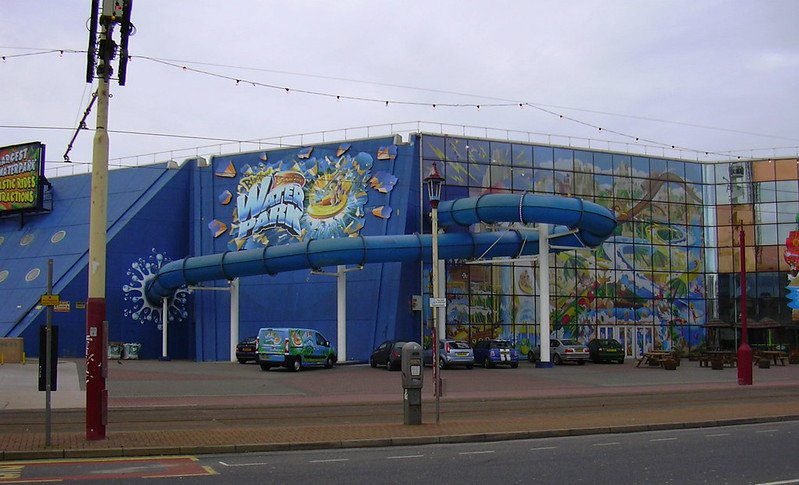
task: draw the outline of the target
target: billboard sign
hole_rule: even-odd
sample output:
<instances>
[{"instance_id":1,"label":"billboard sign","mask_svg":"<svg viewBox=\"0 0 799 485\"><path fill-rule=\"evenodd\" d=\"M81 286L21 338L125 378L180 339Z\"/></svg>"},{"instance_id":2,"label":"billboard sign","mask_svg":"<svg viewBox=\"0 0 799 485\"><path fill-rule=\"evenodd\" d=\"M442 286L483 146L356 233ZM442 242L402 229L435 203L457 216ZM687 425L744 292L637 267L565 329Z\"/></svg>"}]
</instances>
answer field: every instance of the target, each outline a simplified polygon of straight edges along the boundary
<instances>
[{"instance_id":1,"label":"billboard sign","mask_svg":"<svg viewBox=\"0 0 799 485\"><path fill-rule=\"evenodd\" d=\"M44 163L45 145L39 142L9 146L0 148L0 215L11 212L40 209L41 203L41 176L44 172Z\"/></svg>"}]
</instances>

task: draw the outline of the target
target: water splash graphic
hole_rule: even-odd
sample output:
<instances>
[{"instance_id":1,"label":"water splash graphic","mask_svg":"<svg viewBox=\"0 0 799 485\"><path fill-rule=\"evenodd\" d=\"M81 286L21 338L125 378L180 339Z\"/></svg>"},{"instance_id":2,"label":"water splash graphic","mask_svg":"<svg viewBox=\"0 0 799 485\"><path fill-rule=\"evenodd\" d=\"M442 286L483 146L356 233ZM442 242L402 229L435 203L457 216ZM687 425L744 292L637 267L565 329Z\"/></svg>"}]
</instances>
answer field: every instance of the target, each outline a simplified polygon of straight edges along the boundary
<instances>
[{"instance_id":1,"label":"water splash graphic","mask_svg":"<svg viewBox=\"0 0 799 485\"><path fill-rule=\"evenodd\" d=\"M146 284L153 279L161 267L172 260L152 247L151 254L145 258L140 258L132 263L127 272L130 282L123 287L125 306L123 310L123 316L142 323L161 323L162 315L162 307L151 304L144 296ZM176 291L174 297L170 299L167 309L167 317L169 322L177 322L184 321L188 316L187 305L188 289L182 288Z\"/></svg>"}]
</instances>

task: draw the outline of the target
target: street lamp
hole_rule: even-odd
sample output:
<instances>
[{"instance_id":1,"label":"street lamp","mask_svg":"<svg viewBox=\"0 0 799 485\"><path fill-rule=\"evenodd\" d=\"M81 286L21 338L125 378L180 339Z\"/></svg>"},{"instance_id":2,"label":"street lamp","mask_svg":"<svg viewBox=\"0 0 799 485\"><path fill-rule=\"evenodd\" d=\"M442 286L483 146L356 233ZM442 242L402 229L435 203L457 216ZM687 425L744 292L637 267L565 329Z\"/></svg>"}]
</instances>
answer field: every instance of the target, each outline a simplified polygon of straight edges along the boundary
<instances>
[{"instance_id":1,"label":"street lamp","mask_svg":"<svg viewBox=\"0 0 799 485\"><path fill-rule=\"evenodd\" d=\"M438 349L439 339L443 334L443 322L439 322L440 294L438 268L438 205L440 201L442 187L445 180L438 171L436 163L433 162L430 174L423 179L427 187L431 208L432 232L432 274L433 284L431 305L433 321L433 341L432 356L434 388L434 392L436 403L436 424L440 419L440 404L441 384Z\"/></svg>"}]
</instances>

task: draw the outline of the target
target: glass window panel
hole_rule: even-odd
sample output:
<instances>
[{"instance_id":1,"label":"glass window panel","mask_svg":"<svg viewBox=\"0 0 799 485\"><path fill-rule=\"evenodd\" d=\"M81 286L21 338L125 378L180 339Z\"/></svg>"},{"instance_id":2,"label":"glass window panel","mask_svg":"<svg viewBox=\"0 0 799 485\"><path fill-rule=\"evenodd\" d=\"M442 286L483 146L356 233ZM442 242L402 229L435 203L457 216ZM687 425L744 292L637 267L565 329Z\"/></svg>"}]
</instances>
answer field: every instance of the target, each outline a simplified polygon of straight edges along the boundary
<instances>
[{"instance_id":1,"label":"glass window panel","mask_svg":"<svg viewBox=\"0 0 799 485\"><path fill-rule=\"evenodd\" d=\"M554 150L554 168L559 170L570 171L574 171L574 165L573 161L574 151L570 149L556 148Z\"/></svg>"},{"instance_id":2,"label":"glass window panel","mask_svg":"<svg viewBox=\"0 0 799 485\"><path fill-rule=\"evenodd\" d=\"M752 177L753 181L773 181L775 178L774 164L772 160L762 161L752 161Z\"/></svg>"},{"instance_id":3,"label":"glass window panel","mask_svg":"<svg viewBox=\"0 0 799 485\"><path fill-rule=\"evenodd\" d=\"M518 167L516 168L512 168L512 187L515 191L520 190L522 191L527 190L533 190L533 185L532 168L522 168Z\"/></svg>"},{"instance_id":4,"label":"glass window panel","mask_svg":"<svg viewBox=\"0 0 799 485\"><path fill-rule=\"evenodd\" d=\"M574 150L574 170L584 172L594 172L593 153L579 150Z\"/></svg>"},{"instance_id":5,"label":"glass window panel","mask_svg":"<svg viewBox=\"0 0 799 485\"><path fill-rule=\"evenodd\" d=\"M649 165L649 159L645 157L632 157L632 172L633 176L638 177L644 177L648 178L650 176Z\"/></svg>"},{"instance_id":6,"label":"glass window panel","mask_svg":"<svg viewBox=\"0 0 799 485\"><path fill-rule=\"evenodd\" d=\"M446 159L452 161L467 161L467 147L466 140L459 138L446 138Z\"/></svg>"},{"instance_id":7,"label":"glass window panel","mask_svg":"<svg viewBox=\"0 0 799 485\"><path fill-rule=\"evenodd\" d=\"M490 176L487 165L475 164L469 164L469 186L477 186L486 188L490 188Z\"/></svg>"},{"instance_id":8,"label":"glass window panel","mask_svg":"<svg viewBox=\"0 0 799 485\"><path fill-rule=\"evenodd\" d=\"M685 204L671 202L669 205L669 220L670 224L676 224L682 226L686 225L686 216L687 210Z\"/></svg>"},{"instance_id":9,"label":"glass window panel","mask_svg":"<svg viewBox=\"0 0 799 485\"><path fill-rule=\"evenodd\" d=\"M532 167L533 153L533 147L529 145L512 144L512 165L516 167Z\"/></svg>"},{"instance_id":10,"label":"glass window panel","mask_svg":"<svg viewBox=\"0 0 799 485\"><path fill-rule=\"evenodd\" d=\"M459 185L464 186L469 185L468 180L468 171L467 164L462 162L445 162L441 168L444 168L443 173L445 173L446 183L450 185Z\"/></svg>"},{"instance_id":11,"label":"glass window panel","mask_svg":"<svg viewBox=\"0 0 799 485\"><path fill-rule=\"evenodd\" d=\"M503 191L503 189L512 189L511 170L510 166L492 165L490 167L491 178L490 189L498 191Z\"/></svg>"},{"instance_id":12,"label":"glass window panel","mask_svg":"<svg viewBox=\"0 0 799 485\"><path fill-rule=\"evenodd\" d=\"M511 146L509 143L499 142L491 142L490 145L491 150L491 154L490 163L500 165L511 165Z\"/></svg>"},{"instance_id":13,"label":"glass window panel","mask_svg":"<svg viewBox=\"0 0 799 485\"><path fill-rule=\"evenodd\" d=\"M468 145L468 151L469 161L473 163L481 163L485 164L489 163L490 153L490 145L488 141L478 140L469 140Z\"/></svg>"},{"instance_id":14,"label":"glass window panel","mask_svg":"<svg viewBox=\"0 0 799 485\"><path fill-rule=\"evenodd\" d=\"M686 162L685 165L685 180L689 182L698 183L703 183L703 174L702 165L698 163Z\"/></svg>"},{"instance_id":15,"label":"glass window panel","mask_svg":"<svg viewBox=\"0 0 799 485\"><path fill-rule=\"evenodd\" d=\"M613 157L610 153L594 152L593 155L593 161L596 173L610 174L613 173Z\"/></svg>"},{"instance_id":16,"label":"glass window panel","mask_svg":"<svg viewBox=\"0 0 799 485\"><path fill-rule=\"evenodd\" d=\"M614 197L624 199L632 199L632 181L629 177L621 176L614 176Z\"/></svg>"},{"instance_id":17,"label":"glass window panel","mask_svg":"<svg viewBox=\"0 0 799 485\"><path fill-rule=\"evenodd\" d=\"M686 202L685 185L684 183L670 182L666 184L666 189L668 192L668 200L672 202Z\"/></svg>"},{"instance_id":18,"label":"glass window panel","mask_svg":"<svg viewBox=\"0 0 799 485\"><path fill-rule=\"evenodd\" d=\"M775 165L775 178L778 180L795 180L799 178L799 174L797 174L797 168L799 168L799 161L793 160L776 160Z\"/></svg>"},{"instance_id":19,"label":"glass window panel","mask_svg":"<svg viewBox=\"0 0 799 485\"><path fill-rule=\"evenodd\" d=\"M796 229L796 223L792 224L778 224L778 243L781 244L786 241L791 231Z\"/></svg>"},{"instance_id":20,"label":"glass window panel","mask_svg":"<svg viewBox=\"0 0 799 485\"><path fill-rule=\"evenodd\" d=\"M618 176L618 175L627 176L631 176L632 172L632 161L630 156L626 155L621 155L613 154L613 173Z\"/></svg>"},{"instance_id":21,"label":"glass window panel","mask_svg":"<svg viewBox=\"0 0 799 485\"><path fill-rule=\"evenodd\" d=\"M574 194L573 180L571 172L567 172L555 171L554 173L555 189L555 193L561 195L570 196Z\"/></svg>"},{"instance_id":22,"label":"glass window panel","mask_svg":"<svg viewBox=\"0 0 799 485\"><path fill-rule=\"evenodd\" d=\"M552 170L541 169L537 169L533 171L534 188L535 192L551 194L554 193L554 174Z\"/></svg>"},{"instance_id":23,"label":"glass window panel","mask_svg":"<svg viewBox=\"0 0 799 485\"><path fill-rule=\"evenodd\" d=\"M613 196L613 184L614 178L609 175L595 175L594 180L595 192L597 196Z\"/></svg>"},{"instance_id":24,"label":"glass window panel","mask_svg":"<svg viewBox=\"0 0 799 485\"><path fill-rule=\"evenodd\" d=\"M755 190L756 202L773 202L777 200L776 186L774 181L770 181L766 182L759 182L754 184Z\"/></svg>"},{"instance_id":25,"label":"glass window panel","mask_svg":"<svg viewBox=\"0 0 799 485\"><path fill-rule=\"evenodd\" d=\"M423 136L423 144L422 157L428 159L441 160L445 160L445 141L443 137L431 136Z\"/></svg>"},{"instance_id":26,"label":"glass window panel","mask_svg":"<svg viewBox=\"0 0 799 485\"><path fill-rule=\"evenodd\" d=\"M547 168L552 169L554 162L554 152L553 148L549 147L544 147L534 146L534 152L533 163L535 168Z\"/></svg>"},{"instance_id":27,"label":"glass window panel","mask_svg":"<svg viewBox=\"0 0 799 485\"><path fill-rule=\"evenodd\" d=\"M763 203L755 205L756 215L756 222L761 224L776 223L777 221L777 203Z\"/></svg>"},{"instance_id":28,"label":"glass window panel","mask_svg":"<svg viewBox=\"0 0 799 485\"><path fill-rule=\"evenodd\" d=\"M730 204L729 184L725 183L723 184L719 184L715 186L716 194L716 199L718 204L725 205Z\"/></svg>"},{"instance_id":29,"label":"glass window panel","mask_svg":"<svg viewBox=\"0 0 799 485\"><path fill-rule=\"evenodd\" d=\"M777 202L777 221L783 223L797 223L797 216L799 216L799 202Z\"/></svg>"},{"instance_id":30,"label":"glass window panel","mask_svg":"<svg viewBox=\"0 0 799 485\"><path fill-rule=\"evenodd\" d=\"M574 172L574 195L592 197L595 195L594 186L594 176L588 173Z\"/></svg>"},{"instance_id":31,"label":"glass window panel","mask_svg":"<svg viewBox=\"0 0 799 485\"><path fill-rule=\"evenodd\" d=\"M776 182L776 191L777 201L794 201L799 200L799 187L796 180L790 181L780 181Z\"/></svg>"}]
</instances>

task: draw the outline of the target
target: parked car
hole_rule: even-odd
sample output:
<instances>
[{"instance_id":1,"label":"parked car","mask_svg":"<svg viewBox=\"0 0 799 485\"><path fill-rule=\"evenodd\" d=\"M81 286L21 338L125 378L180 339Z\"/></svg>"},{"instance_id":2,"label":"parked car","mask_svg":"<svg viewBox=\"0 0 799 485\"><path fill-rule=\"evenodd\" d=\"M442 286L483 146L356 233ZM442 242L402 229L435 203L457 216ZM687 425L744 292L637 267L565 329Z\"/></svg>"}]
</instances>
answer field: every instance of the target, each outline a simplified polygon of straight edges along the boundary
<instances>
[{"instance_id":1,"label":"parked car","mask_svg":"<svg viewBox=\"0 0 799 485\"><path fill-rule=\"evenodd\" d=\"M482 364L485 368L490 368L499 365L508 365L512 368L517 368L519 361L518 353L514 346L507 340L492 339L479 341L474 346L474 359L478 364Z\"/></svg>"},{"instance_id":2,"label":"parked car","mask_svg":"<svg viewBox=\"0 0 799 485\"><path fill-rule=\"evenodd\" d=\"M239 342L236 347L236 358L240 364L244 364L249 361L258 362L257 352L258 342L256 337L248 337Z\"/></svg>"},{"instance_id":3,"label":"parked car","mask_svg":"<svg viewBox=\"0 0 799 485\"><path fill-rule=\"evenodd\" d=\"M576 362L580 365L585 364L589 357L589 352L587 347L581 344L577 340L569 339L550 338L550 359L553 364L558 365L564 362ZM540 360L540 345L538 345L528 353L528 361L535 362Z\"/></svg>"},{"instance_id":4,"label":"parked car","mask_svg":"<svg viewBox=\"0 0 799 485\"><path fill-rule=\"evenodd\" d=\"M384 366L390 371L395 370L399 370L401 365L401 350L406 342L402 341L385 341L378 346L372 353L369 360L371 367Z\"/></svg>"},{"instance_id":5,"label":"parked car","mask_svg":"<svg viewBox=\"0 0 799 485\"><path fill-rule=\"evenodd\" d=\"M260 328L258 336L258 361L262 370L266 371L273 367L285 367L295 371L300 371L303 367L316 366L333 367L337 360L336 350L324 336L316 330L304 328Z\"/></svg>"},{"instance_id":6,"label":"parked car","mask_svg":"<svg viewBox=\"0 0 799 485\"><path fill-rule=\"evenodd\" d=\"M614 339L592 339L587 346L589 351L590 359L593 363L598 363L606 361L609 362L624 363L625 354L624 349L621 343Z\"/></svg>"},{"instance_id":7,"label":"parked car","mask_svg":"<svg viewBox=\"0 0 799 485\"><path fill-rule=\"evenodd\" d=\"M447 339L439 341L438 355L439 355L438 363L440 368L444 368L457 365L462 365L469 369L473 368L474 364L474 355L473 350L469 344L465 341ZM433 351L432 347L424 350L424 361L425 365L433 365L432 359Z\"/></svg>"}]
</instances>

